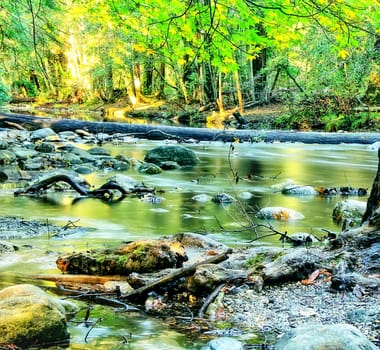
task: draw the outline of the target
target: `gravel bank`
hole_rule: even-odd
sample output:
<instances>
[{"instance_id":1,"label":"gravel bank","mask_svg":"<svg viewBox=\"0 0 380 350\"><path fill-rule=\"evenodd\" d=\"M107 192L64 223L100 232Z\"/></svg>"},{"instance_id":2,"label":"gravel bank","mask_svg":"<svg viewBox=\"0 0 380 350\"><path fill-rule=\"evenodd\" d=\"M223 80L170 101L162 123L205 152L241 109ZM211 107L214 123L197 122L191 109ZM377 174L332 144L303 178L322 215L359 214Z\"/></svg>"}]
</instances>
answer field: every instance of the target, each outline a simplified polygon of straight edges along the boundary
<instances>
[{"instance_id":1,"label":"gravel bank","mask_svg":"<svg viewBox=\"0 0 380 350\"><path fill-rule=\"evenodd\" d=\"M291 328L304 325L319 324L349 323L361 330L376 345L380 346L380 297L378 291L357 290L353 292L338 293L331 290L329 282L318 280L314 285L303 285L299 282L272 286L265 286L261 292L256 292L247 285L231 290L226 294L224 299L225 321L230 322L235 327L257 329L260 333L265 334L266 339L269 343L273 343L277 337Z\"/></svg>"}]
</instances>

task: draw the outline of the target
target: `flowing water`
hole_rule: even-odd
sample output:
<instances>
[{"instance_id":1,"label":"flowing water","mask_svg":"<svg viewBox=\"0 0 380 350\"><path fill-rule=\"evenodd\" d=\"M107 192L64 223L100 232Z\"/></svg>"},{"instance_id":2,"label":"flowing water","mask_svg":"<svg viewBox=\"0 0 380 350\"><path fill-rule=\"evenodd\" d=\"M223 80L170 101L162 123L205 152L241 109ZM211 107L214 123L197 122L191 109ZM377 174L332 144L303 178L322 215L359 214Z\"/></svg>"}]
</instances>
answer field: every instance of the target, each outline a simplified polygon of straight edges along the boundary
<instances>
[{"instance_id":1,"label":"flowing water","mask_svg":"<svg viewBox=\"0 0 380 350\"><path fill-rule=\"evenodd\" d=\"M324 235L322 229L337 231L341 228L332 222L332 211L335 203L344 199L340 196L323 197L315 196L304 197L282 195L277 186L291 179L295 184L319 187L333 187L350 186L370 189L377 167L377 153L364 145L329 145L286 143L253 143L235 144L232 151L229 144L200 142L186 145L198 155L201 163L193 168L168 171L152 176L139 174L132 169L122 172L138 182L157 189L160 201L152 202L130 197L115 203L107 203L91 198L77 200L77 193L63 193L51 195L44 199L34 199L26 197L14 197L12 189L2 189L0 193L0 208L2 216L14 216L40 220L62 225L71 220L80 226L92 228L61 238L53 237L48 229L41 236L24 241L13 241L22 248L15 254L6 254L0 257L0 287L22 282L24 274L59 273L55 265L57 255L81 250L117 246L126 241L171 235L181 232L198 232L208 234L214 239L231 246L244 246L257 235L251 230L242 230L254 216L254 212L259 208L270 206L283 206L300 212L306 217L301 220L272 222L275 228L283 232L311 232L318 236ZM111 308L96 306L91 314L102 319L91 331L83 325L69 323L72 340L71 349L199 349L202 339L194 340L163 325L161 321L139 313L116 313ZM122 154L129 158L143 159L146 151L164 143L152 141L137 141L132 143L105 146L113 155ZM209 200L200 203L192 199L194 195L205 194L211 197L224 191L238 199L234 204L217 204ZM115 173L111 172L102 172L86 176L87 181L98 187ZM278 236L272 236L249 244L260 245L279 245ZM353 197L366 202L367 197ZM234 175L238 174L240 180L236 183ZM126 345L122 339L130 339ZM246 199L248 192L251 198Z\"/></svg>"}]
</instances>

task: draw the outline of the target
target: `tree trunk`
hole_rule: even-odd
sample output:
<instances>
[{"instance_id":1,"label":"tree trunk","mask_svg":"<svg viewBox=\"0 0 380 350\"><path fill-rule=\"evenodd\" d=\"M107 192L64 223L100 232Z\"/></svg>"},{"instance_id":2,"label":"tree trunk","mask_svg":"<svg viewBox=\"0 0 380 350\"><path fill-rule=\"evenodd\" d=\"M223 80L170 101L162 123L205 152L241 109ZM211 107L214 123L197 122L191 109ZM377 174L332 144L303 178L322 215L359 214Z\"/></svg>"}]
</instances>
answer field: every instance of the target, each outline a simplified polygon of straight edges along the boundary
<instances>
[{"instance_id":1,"label":"tree trunk","mask_svg":"<svg viewBox=\"0 0 380 350\"><path fill-rule=\"evenodd\" d=\"M141 101L142 94L141 91L141 82L140 71L140 67L139 63L135 63L133 69L133 79L134 89L136 100L136 105L138 105Z\"/></svg>"},{"instance_id":2,"label":"tree trunk","mask_svg":"<svg viewBox=\"0 0 380 350\"><path fill-rule=\"evenodd\" d=\"M233 74L235 75L235 79L237 94L238 101L239 105L239 109L240 113L243 113L244 111L243 100L241 88L239 78L239 72L237 71Z\"/></svg>"},{"instance_id":3,"label":"tree trunk","mask_svg":"<svg viewBox=\"0 0 380 350\"><path fill-rule=\"evenodd\" d=\"M380 149L379 147L378 154L378 158L379 160L377 172L375 177L373 183L369 198L368 197L366 210L362 218L362 224L368 221L372 218L373 218L376 211L380 206Z\"/></svg>"},{"instance_id":4,"label":"tree trunk","mask_svg":"<svg viewBox=\"0 0 380 350\"><path fill-rule=\"evenodd\" d=\"M223 73L219 72L218 77L218 96L217 103L219 110L220 113L222 113L224 112L223 99L223 89L222 78L222 74Z\"/></svg>"},{"instance_id":5,"label":"tree trunk","mask_svg":"<svg viewBox=\"0 0 380 350\"><path fill-rule=\"evenodd\" d=\"M161 62L159 68L159 73L160 77L159 84L159 96L162 98L164 98L165 94L165 63Z\"/></svg>"}]
</instances>

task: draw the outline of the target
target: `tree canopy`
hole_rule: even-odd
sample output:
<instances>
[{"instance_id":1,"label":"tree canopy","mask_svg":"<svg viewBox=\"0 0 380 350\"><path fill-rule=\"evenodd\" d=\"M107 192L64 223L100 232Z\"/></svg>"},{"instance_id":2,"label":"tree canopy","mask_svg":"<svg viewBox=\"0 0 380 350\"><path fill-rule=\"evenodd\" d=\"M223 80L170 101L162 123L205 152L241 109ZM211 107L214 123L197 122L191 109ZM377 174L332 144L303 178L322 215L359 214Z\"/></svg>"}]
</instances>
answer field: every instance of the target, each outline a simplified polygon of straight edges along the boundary
<instances>
[{"instance_id":1,"label":"tree canopy","mask_svg":"<svg viewBox=\"0 0 380 350\"><path fill-rule=\"evenodd\" d=\"M232 0L228 1L216 0L119 0L9 0L0 4L0 31L1 63L0 100L4 101L12 97L38 97L43 100L64 100L81 103L94 101L113 102L124 95L131 105L139 104L147 96L190 103L195 102L203 105L214 101L222 111L224 105L236 105L242 110L245 105L266 102L279 97L306 102L320 97L324 115L328 115L332 105L338 105L340 111L361 103L379 103L380 3L372 0Z\"/></svg>"}]
</instances>

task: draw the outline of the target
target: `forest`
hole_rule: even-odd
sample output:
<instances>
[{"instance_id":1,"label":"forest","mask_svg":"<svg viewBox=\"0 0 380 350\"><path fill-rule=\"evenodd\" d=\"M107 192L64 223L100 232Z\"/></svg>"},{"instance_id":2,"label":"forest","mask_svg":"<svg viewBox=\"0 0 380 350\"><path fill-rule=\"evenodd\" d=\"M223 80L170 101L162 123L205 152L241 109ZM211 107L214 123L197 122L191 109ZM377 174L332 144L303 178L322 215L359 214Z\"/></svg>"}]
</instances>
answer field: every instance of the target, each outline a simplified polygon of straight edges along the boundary
<instances>
[{"instance_id":1,"label":"forest","mask_svg":"<svg viewBox=\"0 0 380 350\"><path fill-rule=\"evenodd\" d=\"M376 107L380 104L379 32L380 2L370 0L349 1L337 0L232 0L227 2L215 0L146 0L120 0L9 0L0 4L0 43L1 47L0 86L0 103L25 102L63 104L79 104L86 108L120 102L132 109L142 103L162 103L186 110L194 107L211 109L220 112L231 107L242 112L250 107L279 101L288 108L281 118L282 123L305 122L316 125L322 123L329 132L344 127L355 130L380 118Z\"/></svg>"}]
</instances>

